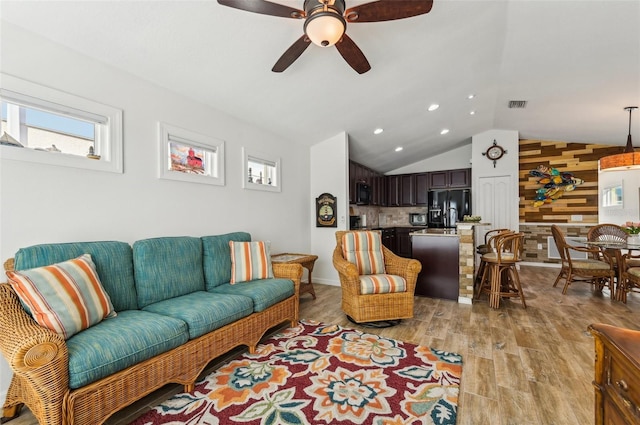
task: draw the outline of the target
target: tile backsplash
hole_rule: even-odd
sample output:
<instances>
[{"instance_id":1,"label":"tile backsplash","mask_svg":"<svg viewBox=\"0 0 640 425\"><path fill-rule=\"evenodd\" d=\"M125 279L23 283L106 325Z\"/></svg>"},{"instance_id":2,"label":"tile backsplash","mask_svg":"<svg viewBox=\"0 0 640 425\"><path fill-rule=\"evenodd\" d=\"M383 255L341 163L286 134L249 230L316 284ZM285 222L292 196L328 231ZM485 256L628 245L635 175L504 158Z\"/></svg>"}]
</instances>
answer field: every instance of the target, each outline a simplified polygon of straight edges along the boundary
<instances>
[{"instance_id":1,"label":"tile backsplash","mask_svg":"<svg viewBox=\"0 0 640 425\"><path fill-rule=\"evenodd\" d=\"M362 206L352 205L350 208L350 215L366 216L366 227L391 226L410 226L409 217L409 213L427 213L427 207L386 207Z\"/></svg>"}]
</instances>

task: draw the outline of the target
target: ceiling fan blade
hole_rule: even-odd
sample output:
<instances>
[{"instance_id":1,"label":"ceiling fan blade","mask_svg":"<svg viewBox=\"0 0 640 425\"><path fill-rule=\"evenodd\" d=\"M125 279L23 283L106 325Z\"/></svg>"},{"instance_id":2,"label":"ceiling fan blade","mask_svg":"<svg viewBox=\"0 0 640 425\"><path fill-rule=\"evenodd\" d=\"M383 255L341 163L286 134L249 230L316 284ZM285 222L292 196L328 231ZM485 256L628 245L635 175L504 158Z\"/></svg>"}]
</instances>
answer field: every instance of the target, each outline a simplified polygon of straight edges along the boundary
<instances>
[{"instance_id":1,"label":"ceiling fan blade","mask_svg":"<svg viewBox=\"0 0 640 425\"><path fill-rule=\"evenodd\" d=\"M386 21L407 18L428 13L431 9L433 4L433 0L381 0L373 2L367 3L346 10L344 16L347 22L371 22Z\"/></svg>"},{"instance_id":2,"label":"ceiling fan blade","mask_svg":"<svg viewBox=\"0 0 640 425\"><path fill-rule=\"evenodd\" d=\"M303 35L286 50L273 67L272 70L274 72L282 72L288 68L306 49L310 44L309 38L305 35Z\"/></svg>"},{"instance_id":3,"label":"ceiling fan blade","mask_svg":"<svg viewBox=\"0 0 640 425\"><path fill-rule=\"evenodd\" d=\"M262 0L218 0L218 3L225 6L261 14L298 19L305 17L305 12L301 10L283 5Z\"/></svg>"},{"instance_id":4,"label":"ceiling fan blade","mask_svg":"<svg viewBox=\"0 0 640 425\"><path fill-rule=\"evenodd\" d=\"M334 45L345 60L354 70L360 74L362 74L370 70L371 66L361 50L349 36L345 33L340 41Z\"/></svg>"}]
</instances>

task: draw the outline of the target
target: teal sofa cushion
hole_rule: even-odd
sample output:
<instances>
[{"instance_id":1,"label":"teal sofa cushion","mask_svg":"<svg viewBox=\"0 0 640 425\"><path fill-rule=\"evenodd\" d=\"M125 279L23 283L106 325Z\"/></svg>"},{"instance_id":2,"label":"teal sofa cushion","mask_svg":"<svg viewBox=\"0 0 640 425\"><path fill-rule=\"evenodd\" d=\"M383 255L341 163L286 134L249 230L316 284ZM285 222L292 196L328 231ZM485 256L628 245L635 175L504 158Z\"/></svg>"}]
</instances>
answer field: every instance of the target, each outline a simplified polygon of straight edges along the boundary
<instances>
[{"instance_id":1,"label":"teal sofa cushion","mask_svg":"<svg viewBox=\"0 0 640 425\"><path fill-rule=\"evenodd\" d=\"M193 339L249 315L253 312L253 303L251 298L236 295L214 294L209 292L199 291L146 306L143 310L172 317L186 322L188 326L189 338Z\"/></svg>"},{"instance_id":2,"label":"teal sofa cushion","mask_svg":"<svg viewBox=\"0 0 640 425\"><path fill-rule=\"evenodd\" d=\"M18 271L51 265L76 258L84 254L90 254L95 265L98 276L116 311L138 309L134 277L132 250L128 243L113 241L104 241L102 242L88 242L43 244L20 249L15 255L14 269Z\"/></svg>"},{"instance_id":3,"label":"teal sofa cushion","mask_svg":"<svg viewBox=\"0 0 640 425\"><path fill-rule=\"evenodd\" d=\"M273 279L266 279L256 280L238 283L232 285L228 283L220 285L210 290L217 294L241 295L253 299L253 308L255 312L259 312L295 294L293 281L289 279L281 279L275 278Z\"/></svg>"},{"instance_id":4,"label":"teal sofa cushion","mask_svg":"<svg viewBox=\"0 0 640 425\"><path fill-rule=\"evenodd\" d=\"M200 238L190 237L163 237L136 241L133 245L133 259L139 308L161 301L198 291L203 291L205 288L202 261L202 244Z\"/></svg>"},{"instance_id":5,"label":"teal sofa cushion","mask_svg":"<svg viewBox=\"0 0 640 425\"><path fill-rule=\"evenodd\" d=\"M203 263L206 285L206 289L210 290L220 285L230 282L231 278L231 256L230 252L229 241L247 242L251 242L251 234L244 232L234 232L234 233L212 236L208 236L202 237L203 251Z\"/></svg>"},{"instance_id":6,"label":"teal sofa cushion","mask_svg":"<svg viewBox=\"0 0 640 425\"><path fill-rule=\"evenodd\" d=\"M66 341L69 354L69 384L71 389L79 388L183 344L188 340L188 333L187 324L183 321L173 318L139 310L119 311L117 316L103 321L98 324L75 335Z\"/></svg>"}]
</instances>

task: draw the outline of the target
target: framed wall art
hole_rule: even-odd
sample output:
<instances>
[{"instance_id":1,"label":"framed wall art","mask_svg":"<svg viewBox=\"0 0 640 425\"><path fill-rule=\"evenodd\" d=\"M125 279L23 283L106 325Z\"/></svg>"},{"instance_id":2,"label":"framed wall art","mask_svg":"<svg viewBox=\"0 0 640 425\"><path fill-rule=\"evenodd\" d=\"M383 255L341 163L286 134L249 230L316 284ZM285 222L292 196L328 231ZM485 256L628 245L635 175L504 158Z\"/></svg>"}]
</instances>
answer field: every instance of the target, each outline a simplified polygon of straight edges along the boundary
<instances>
[{"instance_id":1,"label":"framed wall art","mask_svg":"<svg viewBox=\"0 0 640 425\"><path fill-rule=\"evenodd\" d=\"M166 179L223 186L225 182L224 157L224 142L215 138L199 134L164 123L158 122L159 152L159 178Z\"/></svg>"}]
</instances>

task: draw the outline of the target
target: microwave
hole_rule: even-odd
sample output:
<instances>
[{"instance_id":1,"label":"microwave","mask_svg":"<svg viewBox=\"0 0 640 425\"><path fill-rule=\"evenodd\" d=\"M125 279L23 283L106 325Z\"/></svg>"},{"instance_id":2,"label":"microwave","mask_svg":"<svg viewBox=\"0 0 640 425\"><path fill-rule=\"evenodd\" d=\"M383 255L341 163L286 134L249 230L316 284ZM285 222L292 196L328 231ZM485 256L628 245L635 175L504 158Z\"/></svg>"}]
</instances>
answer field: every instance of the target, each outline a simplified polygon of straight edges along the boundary
<instances>
[{"instance_id":1,"label":"microwave","mask_svg":"<svg viewBox=\"0 0 640 425\"><path fill-rule=\"evenodd\" d=\"M426 226L427 224L427 214L425 213L410 213L409 216L409 220L411 225L416 226Z\"/></svg>"},{"instance_id":2,"label":"microwave","mask_svg":"<svg viewBox=\"0 0 640 425\"><path fill-rule=\"evenodd\" d=\"M355 203L358 205L369 205L371 200L371 192L370 187L367 183L363 182L357 182L356 184Z\"/></svg>"}]
</instances>

